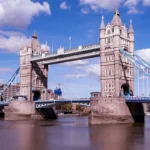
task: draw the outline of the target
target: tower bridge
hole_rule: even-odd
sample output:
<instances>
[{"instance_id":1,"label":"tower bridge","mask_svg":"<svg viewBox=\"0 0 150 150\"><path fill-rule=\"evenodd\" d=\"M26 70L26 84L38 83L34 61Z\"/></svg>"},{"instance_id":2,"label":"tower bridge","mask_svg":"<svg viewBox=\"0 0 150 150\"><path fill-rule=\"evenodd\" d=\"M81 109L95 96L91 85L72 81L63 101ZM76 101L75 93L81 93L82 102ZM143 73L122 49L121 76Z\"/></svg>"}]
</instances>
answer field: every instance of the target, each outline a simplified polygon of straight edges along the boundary
<instances>
[{"instance_id":1,"label":"tower bridge","mask_svg":"<svg viewBox=\"0 0 150 150\"><path fill-rule=\"evenodd\" d=\"M23 113L31 114L31 115L36 113L35 109L35 104L37 104L36 106L40 106L50 105L55 102L44 102L46 101L38 102L39 101L33 102L33 98L35 94L39 93L42 100L47 100L47 89L48 69L48 65L49 65L71 61L84 59L96 57L100 57L100 63L101 71L100 76L101 92L101 96L93 97L90 98L91 116L89 117L89 121L91 124L112 123L123 123L144 122L144 114L143 107L141 103L133 103L127 98L120 96L120 90L123 85L129 85L128 92L131 91L134 93L134 63L127 59L126 55L125 55L120 52L120 48L127 50L128 54L132 56L134 53L134 31L132 25L132 21L130 21L130 26L128 30L126 26L122 21L118 10L116 10L112 19L111 23L108 23L105 27L104 18L103 16L100 27L100 41L96 44L89 45L85 46L79 46L76 48L65 50L64 48L60 48L54 53L48 53L48 47L42 49L39 43L37 35L33 34L29 45L25 45L21 47L20 52L20 95L26 95L28 101L22 102L11 102L6 112L11 114L16 112ZM48 111L41 112L41 109L40 113L44 114ZM127 104L125 100L127 100Z\"/></svg>"}]
</instances>

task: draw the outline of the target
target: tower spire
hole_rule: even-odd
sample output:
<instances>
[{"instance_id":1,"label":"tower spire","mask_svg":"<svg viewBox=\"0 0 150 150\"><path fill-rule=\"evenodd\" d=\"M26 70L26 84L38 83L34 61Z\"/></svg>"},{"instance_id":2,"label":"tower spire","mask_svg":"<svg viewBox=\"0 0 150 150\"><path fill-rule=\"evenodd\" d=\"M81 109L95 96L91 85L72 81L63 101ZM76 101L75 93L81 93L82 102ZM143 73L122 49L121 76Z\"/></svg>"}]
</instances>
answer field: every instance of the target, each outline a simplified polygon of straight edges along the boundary
<instances>
[{"instance_id":1,"label":"tower spire","mask_svg":"<svg viewBox=\"0 0 150 150\"><path fill-rule=\"evenodd\" d=\"M104 18L104 16L102 16L102 20L100 28L101 30L105 29Z\"/></svg>"},{"instance_id":2,"label":"tower spire","mask_svg":"<svg viewBox=\"0 0 150 150\"><path fill-rule=\"evenodd\" d=\"M123 25L121 20L119 10L117 8L114 13L114 16L111 23L113 25L117 25L122 26Z\"/></svg>"},{"instance_id":3,"label":"tower spire","mask_svg":"<svg viewBox=\"0 0 150 150\"><path fill-rule=\"evenodd\" d=\"M132 25L132 20L130 20L130 21L129 33L134 33L134 31Z\"/></svg>"}]
</instances>

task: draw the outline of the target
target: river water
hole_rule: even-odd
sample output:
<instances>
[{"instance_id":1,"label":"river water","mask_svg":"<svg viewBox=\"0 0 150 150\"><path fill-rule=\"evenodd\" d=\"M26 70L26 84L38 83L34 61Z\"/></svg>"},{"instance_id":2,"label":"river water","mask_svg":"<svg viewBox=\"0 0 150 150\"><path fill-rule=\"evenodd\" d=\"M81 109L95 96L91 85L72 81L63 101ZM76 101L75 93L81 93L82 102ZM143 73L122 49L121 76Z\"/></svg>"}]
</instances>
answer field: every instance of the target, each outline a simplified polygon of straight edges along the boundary
<instances>
[{"instance_id":1,"label":"river water","mask_svg":"<svg viewBox=\"0 0 150 150\"><path fill-rule=\"evenodd\" d=\"M100 125L88 126L88 117L59 117L59 119L55 121L34 120L16 121L6 121L0 120L0 150L150 150L150 117L146 117L146 121L145 125L137 124L131 124L109 125Z\"/></svg>"}]
</instances>

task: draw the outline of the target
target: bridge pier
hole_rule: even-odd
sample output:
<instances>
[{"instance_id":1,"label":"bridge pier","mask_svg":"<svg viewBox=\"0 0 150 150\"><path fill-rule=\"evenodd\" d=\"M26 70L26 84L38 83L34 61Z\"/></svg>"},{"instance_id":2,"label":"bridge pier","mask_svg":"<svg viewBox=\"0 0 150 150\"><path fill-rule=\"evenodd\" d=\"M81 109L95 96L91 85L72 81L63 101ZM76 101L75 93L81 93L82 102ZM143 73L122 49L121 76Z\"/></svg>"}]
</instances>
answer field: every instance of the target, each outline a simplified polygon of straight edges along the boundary
<instances>
[{"instance_id":1,"label":"bridge pier","mask_svg":"<svg viewBox=\"0 0 150 150\"><path fill-rule=\"evenodd\" d=\"M9 104L9 106L5 106L4 110L5 116L5 120L16 120L31 119L41 119L43 118L39 115L38 114L38 113L35 108L35 102L31 101L10 101Z\"/></svg>"},{"instance_id":2,"label":"bridge pier","mask_svg":"<svg viewBox=\"0 0 150 150\"><path fill-rule=\"evenodd\" d=\"M144 123L144 119L145 113L144 115L143 105L140 103L126 103L124 98L111 98L105 97L107 98L99 97L93 97L95 98L91 98L91 114L89 118L89 124L102 124L119 123Z\"/></svg>"}]
</instances>

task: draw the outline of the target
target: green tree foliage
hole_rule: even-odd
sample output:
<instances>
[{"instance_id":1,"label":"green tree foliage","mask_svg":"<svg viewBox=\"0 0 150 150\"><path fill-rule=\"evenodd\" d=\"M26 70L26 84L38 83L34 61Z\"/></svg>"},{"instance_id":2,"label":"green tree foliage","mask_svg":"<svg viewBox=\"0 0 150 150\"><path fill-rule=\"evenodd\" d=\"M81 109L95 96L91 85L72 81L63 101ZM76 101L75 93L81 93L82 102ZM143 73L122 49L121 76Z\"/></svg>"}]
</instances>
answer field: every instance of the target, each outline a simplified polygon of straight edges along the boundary
<instances>
[{"instance_id":1,"label":"green tree foliage","mask_svg":"<svg viewBox=\"0 0 150 150\"><path fill-rule=\"evenodd\" d=\"M64 110L68 111L72 110L72 104L64 104L63 107Z\"/></svg>"}]
</instances>

